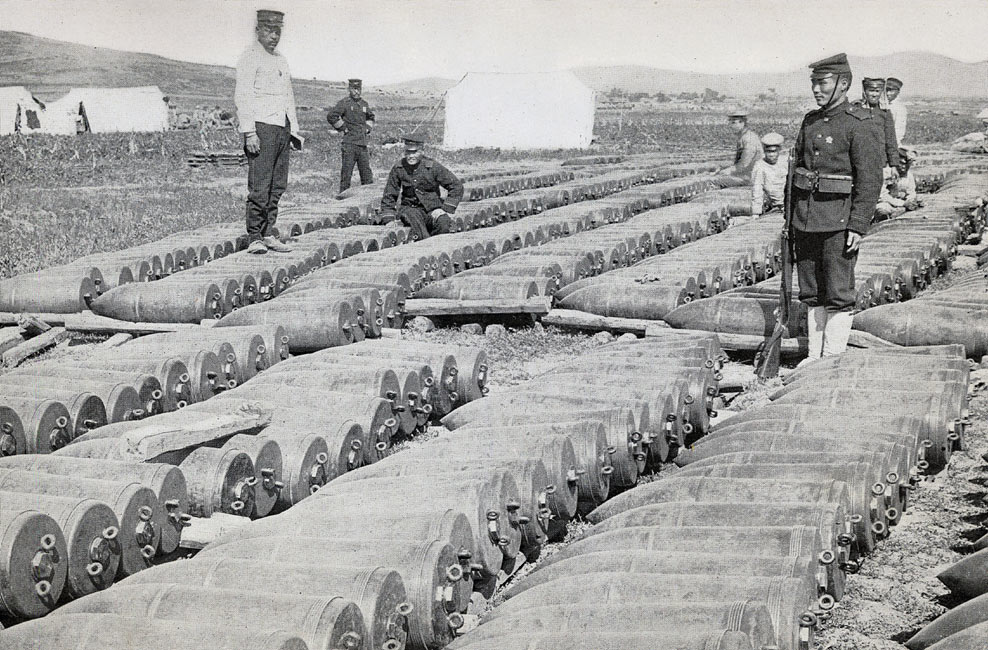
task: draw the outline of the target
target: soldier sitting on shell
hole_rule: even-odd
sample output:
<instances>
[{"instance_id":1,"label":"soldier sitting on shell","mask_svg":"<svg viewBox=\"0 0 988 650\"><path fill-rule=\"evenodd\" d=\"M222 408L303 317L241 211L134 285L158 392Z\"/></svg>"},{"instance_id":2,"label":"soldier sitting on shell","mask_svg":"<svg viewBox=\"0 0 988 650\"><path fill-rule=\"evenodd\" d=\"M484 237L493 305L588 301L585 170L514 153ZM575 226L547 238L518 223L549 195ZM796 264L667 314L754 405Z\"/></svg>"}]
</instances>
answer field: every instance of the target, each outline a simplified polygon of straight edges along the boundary
<instances>
[{"instance_id":1,"label":"soldier sitting on shell","mask_svg":"<svg viewBox=\"0 0 988 650\"><path fill-rule=\"evenodd\" d=\"M917 193L915 178L911 170L912 164L918 157L916 150L908 147L900 147L899 152L898 178L888 179L884 185L875 212L875 222L897 217L908 211L914 210L921 206Z\"/></svg>"},{"instance_id":2,"label":"soldier sitting on shell","mask_svg":"<svg viewBox=\"0 0 988 650\"><path fill-rule=\"evenodd\" d=\"M781 150L785 138L780 134L772 132L762 136L761 141L764 152L764 158L756 163L752 171L752 215L757 216L767 212L775 211L779 212L783 210L785 186L788 166L788 156L781 156Z\"/></svg>"}]
</instances>

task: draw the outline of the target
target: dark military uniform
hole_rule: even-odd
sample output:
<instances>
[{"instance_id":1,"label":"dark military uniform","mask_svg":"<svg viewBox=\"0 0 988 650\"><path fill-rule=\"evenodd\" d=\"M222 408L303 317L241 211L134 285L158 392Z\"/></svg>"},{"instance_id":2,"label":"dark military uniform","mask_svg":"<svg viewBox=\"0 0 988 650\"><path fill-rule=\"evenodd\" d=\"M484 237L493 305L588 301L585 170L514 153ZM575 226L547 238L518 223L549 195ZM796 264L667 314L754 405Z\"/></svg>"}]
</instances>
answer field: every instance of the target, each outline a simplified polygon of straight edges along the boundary
<instances>
[{"instance_id":1,"label":"dark military uniform","mask_svg":"<svg viewBox=\"0 0 988 650\"><path fill-rule=\"evenodd\" d=\"M381 203L382 215L386 217L397 217L410 229L414 239L425 239L431 235L449 232L451 224L448 216L432 217L430 213L437 209L441 209L448 214L454 213L463 196L464 184L451 172L440 163L423 155L416 165L409 165L404 157L390 172ZM440 187L448 192L444 199L440 193Z\"/></svg>"},{"instance_id":2,"label":"dark military uniform","mask_svg":"<svg viewBox=\"0 0 988 650\"><path fill-rule=\"evenodd\" d=\"M890 111L882 108L872 108L862 101L852 104L864 111L872 112L880 137L880 145L884 158L884 166L893 168L897 168L899 164L898 144L895 129L894 119Z\"/></svg>"},{"instance_id":3,"label":"dark military uniform","mask_svg":"<svg viewBox=\"0 0 988 650\"><path fill-rule=\"evenodd\" d=\"M328 113L327 120L332 125L337 125L342 119L343 125L339 129L343 134L341 145L342 161L340 184L339 188L341 192L349 188L354 167L357 166L362 185L373 184L373 177L369 159L368 146L368 138L369 128L366 122L374 122L375 116L368 103L362 98L355 100L348 96L339 101Z\"/></svg>"},{"instance_id":4,"label":"dark military uniform","mask_svg":"<svg viewBox=\"0 0 988 650\"><path fill-rule=\"evenodd\" d=\"M850 311L855 305L854 267L858 251L848 252L846 246L846 231L862 234L867 232L881 190L884 152L873 113L845 102L837 105L812 111L804 117L796 142L796 167L808 171L813 189L794 189L793 237L801 301L812 307L825 307L828 312Z\"/></svg>"}]
</instances>

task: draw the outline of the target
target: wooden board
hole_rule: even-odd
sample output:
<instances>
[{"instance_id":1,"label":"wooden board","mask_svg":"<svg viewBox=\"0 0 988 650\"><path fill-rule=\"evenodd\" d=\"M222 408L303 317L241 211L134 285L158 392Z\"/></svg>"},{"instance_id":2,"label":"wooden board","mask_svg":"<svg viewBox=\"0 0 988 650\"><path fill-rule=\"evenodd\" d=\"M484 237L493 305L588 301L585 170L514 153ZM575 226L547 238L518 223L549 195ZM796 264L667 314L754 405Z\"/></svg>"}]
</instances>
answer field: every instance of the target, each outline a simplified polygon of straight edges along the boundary
<instances>
[{"instance_id":1,"label":"wooden board","mask_svg":"<svg viewBox=\"0 0 988 650\"><path fill-rule=\"evenodd\" d=\"M142 420L113 423L95 429L77 438L75 444L98 440L110 440L114 446L104 452L107 459L137 462L163 462L178 464L172 456L184 457L184 450L239 434L256 434L270 423L274 407L269 403L246 399L242 401L226 401L212 410L192 413L182 410L162 414Z\"/></svg>"},{"instance_id":2,"label":"wooden board","mask_svg":"<svg viewBox=\"0 0 988 650\"><path fill-rule=\"evenodd\" d=\"M108 339L100 344L101 347L106 348L115 348L128 342L134 338L134 334L124 333L118 333L113 335Z\"/></svg>"},{"instance_id":3,"label":"wooden board","mask_svg":"<svg viewBox=\"0 0 988 650\"><path fill-rule=\"evenodd\" d=\"M15 367L32 355L69 339L69 332L64 327L55 327L16 346L2 353L2 359L4 367Z\"/></svg>"},{"instance_id":4,"label":"wooden board","mask_svg":"<svg viewBox=\"0 0 988 650\"><path fill-rule=\"evenodd\" d=\"M767 338L763 336L742 334L722 333L716 333L724 351L731 351L755 352ZM900 347L865 332L852 331L848 343L849 347L863 348ZM788 355L808 355L808 340L804 337L782 339L782 353ZM661 333L661 329L650 330L657 335ZM710 334L710 332L695 330L699 333ZM645 331L645 335L649 336L649 331ZM695 331L693 330L678 330L682 331Z\"/></svg>"},{"instance_id":5,"label":"wooden board","mask_svg":"<svg viewBox=\"0 0 988 650\"><path fill-rule=\"evenodd\" d=\"M25 339L22 335L21 330L17 327L4 327L0 329L0 355L17 346L25 342Z\"/></svg>"},{"instance_id":6,"label":"wooden board","mask_svg":"<svg viewBox=\"0 0 988 650\"><path fill-rule=\"evenodd\" d=\"M544 315L550 313L551 297L539 297L526 300L467 300L445 299L407 299L405 306L405 317L424 316L453 316L523 314Z\"/></svg>"},{"instance_id":7,"label":"wooden board","mask_svg":"<svg viewBox=\"0 0 988 650\"><path fill-rule=\"evenodd\" d=\"M766 339L764 336L715 332L724 351L748 352L755 352ZM806 355L808 351L808 345L806 337L782 339L781 352L787 355ZM665 327L646 330L645 335L660 335ZM680 332L695 332L699 335L709 335L713 332L698 330L679 329Z\"/></svg>"},{"instance_id":8,"label":"wooden board","mask_svg":"<svg viewBox=\"0 0 988 650\"><path fill-rule=\"evenodd\" d=\"M45 322L36 316L29 314L21 314L18 320L18 326L24 334L25 338L37 335L45 332L51 329L51 325Z\"/></svg>"},{"instance_id":9,"label":"wooden board","mask_svg":"<svg viewBox=\"0 0 988 650\"><path fill-rule=\"evenodd\" d=\"M645 335L648 327L668 329L668 325L663 321L601 316L577 310L555 308L542 318L542 324L596 331L611 331L633 333L637 335Z\"/></svg>"},{"instance_id":10,"label":"wooden board","mask_svg":"<svg viewBox=\"0 0 988 650\"><path fill-rule=\"evenodd\" d=\"M123 332L140 335L147 334L179 331L197 328L201 325L182 323L137 323L119 320L100 316L91 312L82 312L74 314L52 314L46 313L32 314L49 325L59 325L70 331L96 333L111 333ZM24 314L10 312L0 312L0 325L17 325Z\"/></svg>"}]
</instances>

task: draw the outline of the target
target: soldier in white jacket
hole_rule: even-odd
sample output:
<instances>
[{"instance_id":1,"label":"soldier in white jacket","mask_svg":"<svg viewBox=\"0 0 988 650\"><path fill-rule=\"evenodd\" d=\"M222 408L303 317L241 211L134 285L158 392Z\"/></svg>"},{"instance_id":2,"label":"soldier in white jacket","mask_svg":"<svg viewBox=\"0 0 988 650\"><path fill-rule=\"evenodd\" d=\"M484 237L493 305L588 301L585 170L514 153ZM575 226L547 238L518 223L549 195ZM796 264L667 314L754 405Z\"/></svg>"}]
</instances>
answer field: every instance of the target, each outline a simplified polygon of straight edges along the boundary
<instances>
[{"instance_id":1,"label":"soldier in white jacket","mask_svg":"<svg viewBox=\"0 0 988 650\"><path fill-rule=\"evenodd\" d=\"M240 130L244 137L244 150L248 157L248 197L246 207L246 227L250 253L286 252L292 249L275 238L272 230L277 218L278 203L287 186L291 147L301 148L293 89L287 61L276 49L281 37L284 13L271 10L257 10L256 39L242 54L237 64L235 99Z\"/></svg>"},{"instance_id":2,"label":"soldier in white jacket","mask_svg":"<svg viewBox=\"0 0 988 650\"><path fill-rule=\"evenodd\" d=\"M785 138L781 135L775 132L766 134L760 139L764 153L763 159L756 162L752 171L752 195L751 207L752 215L757 215L774 210L781 211L783 207L785 186L788 164L788 156L781 157L780 153Z\"/></svg>"},{"instance_id":3,"label":"soldier in white jacket","mask_svg":"<svg viewBox=\"0 0 988 650\"><path fill-rule=\"evenodd\" d=\"M897 143L901 145L904 140L906 128L908 112L904 103L897 100L903 85L902 81L894 77L890 77L886 79L886 96L889 103L889 110L892 115L894 123Z\"/></svg>"}]
</instances>

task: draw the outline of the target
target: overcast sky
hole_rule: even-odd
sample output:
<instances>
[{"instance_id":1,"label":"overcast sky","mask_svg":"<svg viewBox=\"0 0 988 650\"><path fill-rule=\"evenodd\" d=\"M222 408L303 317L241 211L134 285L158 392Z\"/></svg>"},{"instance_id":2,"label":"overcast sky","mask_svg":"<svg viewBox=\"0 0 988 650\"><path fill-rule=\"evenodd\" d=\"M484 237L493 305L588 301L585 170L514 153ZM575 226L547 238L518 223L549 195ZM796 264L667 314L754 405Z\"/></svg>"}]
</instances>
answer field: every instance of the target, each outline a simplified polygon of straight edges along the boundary
<instances>
[{"instance_id":1,"label":"overcast sky","mask_svg":"<svg viewBox=\"0 0 988 650\"><path fill-rule=\"evenodd\" d=\"M232 65L252 34L254 9L268 7L287 11L281 48L295 76L335 80L356 76L373 85L430 76L458 78L468 71L542 71L589 65L631 64L705 72L784 71L804 66L811 61L842 50L854 55L877 55L910 50L928 50L971 63L988 59L988 0L830 0L813 3L775 0L361 0L0 0L0 30L22 31L51 38L199 62Z\"/></svg>"}]
</instances>

